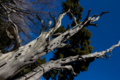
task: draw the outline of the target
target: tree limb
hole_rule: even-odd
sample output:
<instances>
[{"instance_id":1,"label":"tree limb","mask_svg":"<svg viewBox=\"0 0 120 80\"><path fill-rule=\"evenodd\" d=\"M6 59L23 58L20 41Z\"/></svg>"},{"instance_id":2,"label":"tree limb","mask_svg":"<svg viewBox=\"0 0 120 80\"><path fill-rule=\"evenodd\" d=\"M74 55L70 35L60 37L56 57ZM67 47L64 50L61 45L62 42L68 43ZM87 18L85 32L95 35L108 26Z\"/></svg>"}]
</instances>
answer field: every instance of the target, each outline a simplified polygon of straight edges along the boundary
<instances>
[{"instance_id":1,"label":"tree limb","mask_svg":"<svg viewBox=\"0 0 120 80\"><path fill-rule=\"evenodd\" d=\"M12 50L14 51L9 52L6 54L1 55L0 58L0 78L2 79L6 79L10 77L16 72L25 66L34 62L41 57L45 55L52 50L56 48L60 45L62 45L64 41L65 41L79 31L88 24L93 23L91 22L97 21L100 17L99 15L97 18L89 17L86 21L85 19L84 23L78 24L76 25L72 28L68 30L62 34L61 34L57 37L53 39L48 42L46 41L49 36L50 36L60 27L62 18L71 10L68 10L67 12L60 14L57 20L57 22L54 27L50 28L51 29L47 32L42 32L39 37L38 37L34 40L24 46L19 47L17 50ZM55 61L51 61L42 65L40 65L44 68L44 72L46 72L53 68L58 68L59 66L59 69L62 65L63 64L71 62L78 60L81 60L86 59L90 57L95 57L97 55L97 57L102 55L107 56L103 53L104 54L100 53L102 54L99 53L95 53L97 54L84 55L83 55L80 59L78 55L76 56L74 56L57 60ZM31 80L39 79L37 78L41 76L39 75L41 75L45 74L40 72L42 71L39 71L39 68L36 70L35 71L39 72L37 73L34 72L32 73L27 74L29 75L30 79ZM70 65L69 67L65 67L63 68L68 68L74 73L72 68L70 68ZM8 17L11 23L13 22L11 20L10 17ZM16 25L14 23L13 26L14 24L14 29L16 29ZM41 67L40 69L43 70ZM26 75L25 75L26 77L28 76ZM17 32L17 34L16 37L18 34ZM34 76L31 75L36 75ZM52 66L49 66L50 65Z\"/></svg>"},{"instance_id":2,"label":"tree limb","mask_svg":"<svg viewBox=\"0 0 120 80\"><path fill-rule=\"evenodd\" d=\"M108 49L104 51L92 53L93 54L82 55L80 58L79 55L67 57L68 58L64 58L53 61L48 61L50 62L40 65L44 68L38 67L36 68L32 71L25 75L26 77L22 77L15 80L23 80L27 77L27 80L33 80L31 79L36 80L43 75L43 74L52 69L56 69L57 70L62 69L66 69L70 70L72 74L77 75L74 71L71 65L67 65L63 66L61 65L68 63L78 61L78 60L81 61L85 59L92 58L102 58L102 56L106 56L104 57L108 58L106 55L106 53L111 52L114 48L119 47L120 47L120 42L119 40L118 44L114 45ZM44 72L42 71L45 70Z\"/></svg>"},{"instance_id":3,"label":"tree limb","mask_svg":"<svg viewBox=\"0 0 120 80\"><path fill-rule=\"evenodd\" d=\"M21 45L21 40L19 38L18 28L16 24L11 20L10 15L12 13L17 11L13 10L12 10L6 6L4 4L0 3L3 8L4 8L7 13L8 21L13 29L15 41L16 43L13 49L13 50L18 49Z\"/></svg>"}]
</instances>

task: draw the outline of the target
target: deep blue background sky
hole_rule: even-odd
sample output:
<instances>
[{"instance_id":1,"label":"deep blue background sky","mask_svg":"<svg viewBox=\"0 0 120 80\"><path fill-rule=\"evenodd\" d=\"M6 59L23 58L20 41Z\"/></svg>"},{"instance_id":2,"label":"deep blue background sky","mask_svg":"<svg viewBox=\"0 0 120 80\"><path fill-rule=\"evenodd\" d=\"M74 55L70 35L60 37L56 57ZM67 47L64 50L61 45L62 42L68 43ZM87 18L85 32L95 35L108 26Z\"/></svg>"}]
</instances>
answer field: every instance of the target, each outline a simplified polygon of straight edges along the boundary
<instances>
[{"instance_id":1,"label":"deep blue background sky","mask_svg":"<svg viewBox=\"0 0 120 80\"><path fill-rule=\"evenodd\" d=\"M120 0L80 0L80 3L84 10L82 14L82 20L81 20L82 22L85 18L90 7L92 10L90 16L95 14L99 14L104 11L110 11L110 13L103 15L97 22L98 27L89 26L87 29L89 29L92 33L91 43L90 45L94 47L93 52L106 50L107 49L111 47L112 45L117 44L120 39ZM88 71L84 72L81 72L76 78L75 76L75 80L120 80L120 47L117 48L116 48L112 51L113 55L107 60L106 59L102 60L103 59L97 59L93 62L92 62L88 68ZM66 26L67 24L71 22L66 16L62 21L62 25ZM52 54L47 55L50 56L52 56ZM61 8L58 9L60 9L59 11L61 12ZM43 78L40 79L44 80Z\"/></svg>"},{"instance_id":2,"label":"deep blue background sky","mask_svg":"<svg viewBox=\"0 0 120 80\"><path fill-rule=\"evenodd\" d=\"M120 39L120 8L120 0L81 0L80 3L83 8L84 8L83 15L83 19L84 19L89 8L92 8L91 15L96 14L100 14L100 12L105 11L110 11L110 13L103 15L97 22L99 27L98 28L90 26L90 27L87 28L92 32L91 44L94 47L93 52L98 51L106 50L106 49L110 47L114 44L118 43L118 42ZM87 72L81 72L81 74L74 79L76 80L80 80L78 79L85 80L120 80L120 46L112 51L113 53L113 55L107 60L97 59L92 63L90 65Z\"/></svg>"}]
</instances>

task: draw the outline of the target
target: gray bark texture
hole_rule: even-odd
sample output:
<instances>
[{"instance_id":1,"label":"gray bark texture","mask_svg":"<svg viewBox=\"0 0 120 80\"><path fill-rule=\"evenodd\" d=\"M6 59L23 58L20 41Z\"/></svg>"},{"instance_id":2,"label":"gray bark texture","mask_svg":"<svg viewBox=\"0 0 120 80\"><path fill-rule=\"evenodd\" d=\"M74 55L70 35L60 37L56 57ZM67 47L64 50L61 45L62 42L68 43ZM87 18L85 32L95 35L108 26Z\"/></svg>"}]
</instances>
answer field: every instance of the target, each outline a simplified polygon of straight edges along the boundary
<instances>
[{"instance_id":1,"label":"gray bark texture","mask_svg":"<svg viewBox=\"0 0 120 80\"><path fill-rule=\"evenodd\" d=\"M12 51L5 54L1 54L0 59L0 80L4 80L9 78L13 76L26 66L29 64L33 63L38 59L50 52L52 50L56 48L60 48L68 45L70 44L64 44L65 41L72 36L82 29L82 28L91 25L96 26L98 25L91 23L96 21L105 13L109 13L107 12L103 12L99 15L93 15L92 17L88 17L91 10L88 11L88 14L84 21L79 24L76 21L76 19L70 11L69 9L67 12L61 13L57 19L55 18L50 14L51 18L53 18L54 22L54 26L53 26L46 32L45 33L44 21L39 18L39 16L37 16L40 20L41 21L41 25L43 28L40 35L34 40L27 44L23 46L19 45L21 44L20 38L19 40L18 28L16 24L12 22L10 15L11 13L15 13L16 11L12 9L9 8L1 3L2 7L6 10L8 17L8 21L13 27L13 28L15 35L13 36L6 30L7 33L10 38L14 38L15 39L17 43L16 43L14 48ZM118 44L114 45L110 48L105 51L97 52L90 54L86 55L82 55L80 58L79 55L67 57L68 58L64 58L53 61L50 61L46 63L39 66L33 70L22 77L15 79L18 80L38 80L43 74L52 69L56 69L60 70L67 69L71 71L74 75L77 75L74 71L71 65L61 66L64 64L80 60L83 60L94 57L95 58L103 58L104 55L107 58L111 56L107 56L106 53L111 52L115 47L119 47L120 46L120 42L119 40ZM61 34L62 33L54 34L53 34L61 25L62 18L68 13L70 13L72 16L76 24L73 28L69 29L65 32ZM53 35L59 35L59 36L50 40L50 37ZM50 20L47 26L47 28L51 25L52 21Z\"/></svg>"}]
</instances>

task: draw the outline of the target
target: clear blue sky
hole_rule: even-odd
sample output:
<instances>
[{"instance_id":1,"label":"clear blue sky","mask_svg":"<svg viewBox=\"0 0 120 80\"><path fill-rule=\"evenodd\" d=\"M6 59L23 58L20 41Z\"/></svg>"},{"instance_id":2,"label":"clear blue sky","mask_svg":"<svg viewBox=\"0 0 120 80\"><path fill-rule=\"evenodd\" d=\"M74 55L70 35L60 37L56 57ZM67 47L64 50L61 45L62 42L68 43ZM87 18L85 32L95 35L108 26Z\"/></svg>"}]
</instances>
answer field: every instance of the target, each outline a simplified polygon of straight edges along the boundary
<instances>
[{"instance_id":1,"label":"clear blue sky","mask_svg":"<svg viewBox=\"0 0 120 80\"><path fill-rule=\"evenodd\" d=\"M110 13L104 15L97 21L98 25L98 27L89 26L87 29L89 29L92 33L91 43L90 45L94 47L93 52L105 50L112 46L112 45L117 44L120 39L120 7L120 0L80 0L80 3L81 5L84 9L81 22L82 21L85 19L87 12L89 9L90 7L92 10L90 14L90 15L99 14L104 11L110 11ZM120 80L120 47L117 48L116 48L112 51L113 55L107 60L106 59L102 60L103 59L97 59L93 62L92 62L88 68L88 71L84 72L81 72L76 78L75 76L75 80ZM67 17L67 15L62 21L62 25L66 26L70 22ZM50 54L47 56L52 56L52 54ZM61 13L61 9L60 7L60 11ZM44 80L43 78L40 79Z\"/></svg>"}]
</instances>

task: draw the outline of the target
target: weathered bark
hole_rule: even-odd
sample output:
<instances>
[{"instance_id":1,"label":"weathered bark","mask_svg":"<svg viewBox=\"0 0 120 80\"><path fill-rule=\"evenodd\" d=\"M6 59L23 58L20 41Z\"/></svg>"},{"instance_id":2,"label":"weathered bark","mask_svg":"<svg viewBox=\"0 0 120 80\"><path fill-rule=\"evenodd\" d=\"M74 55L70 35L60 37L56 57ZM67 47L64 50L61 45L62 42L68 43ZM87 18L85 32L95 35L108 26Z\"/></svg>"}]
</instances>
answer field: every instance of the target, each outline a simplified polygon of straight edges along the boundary
<instances>
[{"instance_id":1,"label":"weathered bark","mask_svg":"<svg viewBox=\"0 0 120 80\"><path fill-rule=\"evenodd\" d=\"M16 79L17 80L25 80L23 79L33 80L34 79L35 80L42 76L43 74L52 69L58 69L56 70L62 69L60 70L66 69L71 70L71 72L75 75L77 75L74 71L71 65L67 65L63 66L61 65L68 63L80 60L85 60L91 58L103 58L103 55L106 59L107 58L111 57L109 56L112 55L111 51L116 47L120 47L120 42L119 40L118 44L114 45L110 48L104 51L92 53L92 54L85 55L79 56L80 55L72 56L65 58L59 59L54 61L50 61L46 63L39 66L32 71L27 74L23 77ZM110 55L108 56L105 54L107 53L110 52Z\"/></svg>"},{"instance_id":2,"label":"weathered bark","mask_svg":"<svg viewBox=\"0 0 120 80\"><path fill-rule=\"evenodd\" d=\"M90 9L86 18L83 22L79 24L76 22L76 18L74 17L70 11L69 9L68 11L60 14L57 20L53 17L50 15L54 20L55 21L53 27L51 27L46 33L44 28L45 28L43 23L44 23L40 18L41 24L43 28L43 29L39 37L38 37L34 40L24 46L17 45L16 49L12 51L5 54L2 54L0 57L0 79L3 80L10 78L20 71L23 68L29 64L30 64L36 61L36 60L50 52L52 50L58 47L62 47L66 46L63 42L65 41L79 31L84 27L91 25L96 26L96 25L91 22L97 21L100 18L102 14L106 13L108 12L104 12L99 15L95 15L91 17L88 18L90 11ZM47 63L43 64L35 69L29 73L25 75L25 77L18 78L17 80L22 80L27 79L32 80L36 80L41 76L48 71L52 69L66 69L71 70L71 72L75 75L77 75L74 71L72 67L73 66L68 65L64 66L61 65L63 64L79 60L81 60L93 57L96 58L102 58L102 56L106 56L107 57L105 53L110 52L111 52L114 47L116 47L120 46L120 41L118 44L105 51L101 52L97 52L92 54L84 55L80 57L78 55L69 57L67 58L59 59L55 61L51 61ZM74 20L76 23L76 24L73 28L69 29L65 32L63 34L59 34L59 36L50 40L50 38L59 27L60 27L62 18L68 13L70 13L74 19ZM15 37L18 45L19 44L20 44L18 32L17 27L12 21L10 18L10 15L11 11L6 6L2 5L4 9L5 9L8 14L8 20L13 26L14 32L16 33ZM50 21L47 27L48 27L51 25L51 21ZM11 12L15 12L17 11L13 11ZM39 18L38 15L37 17Z\"/></svg>"}]
</instances>

